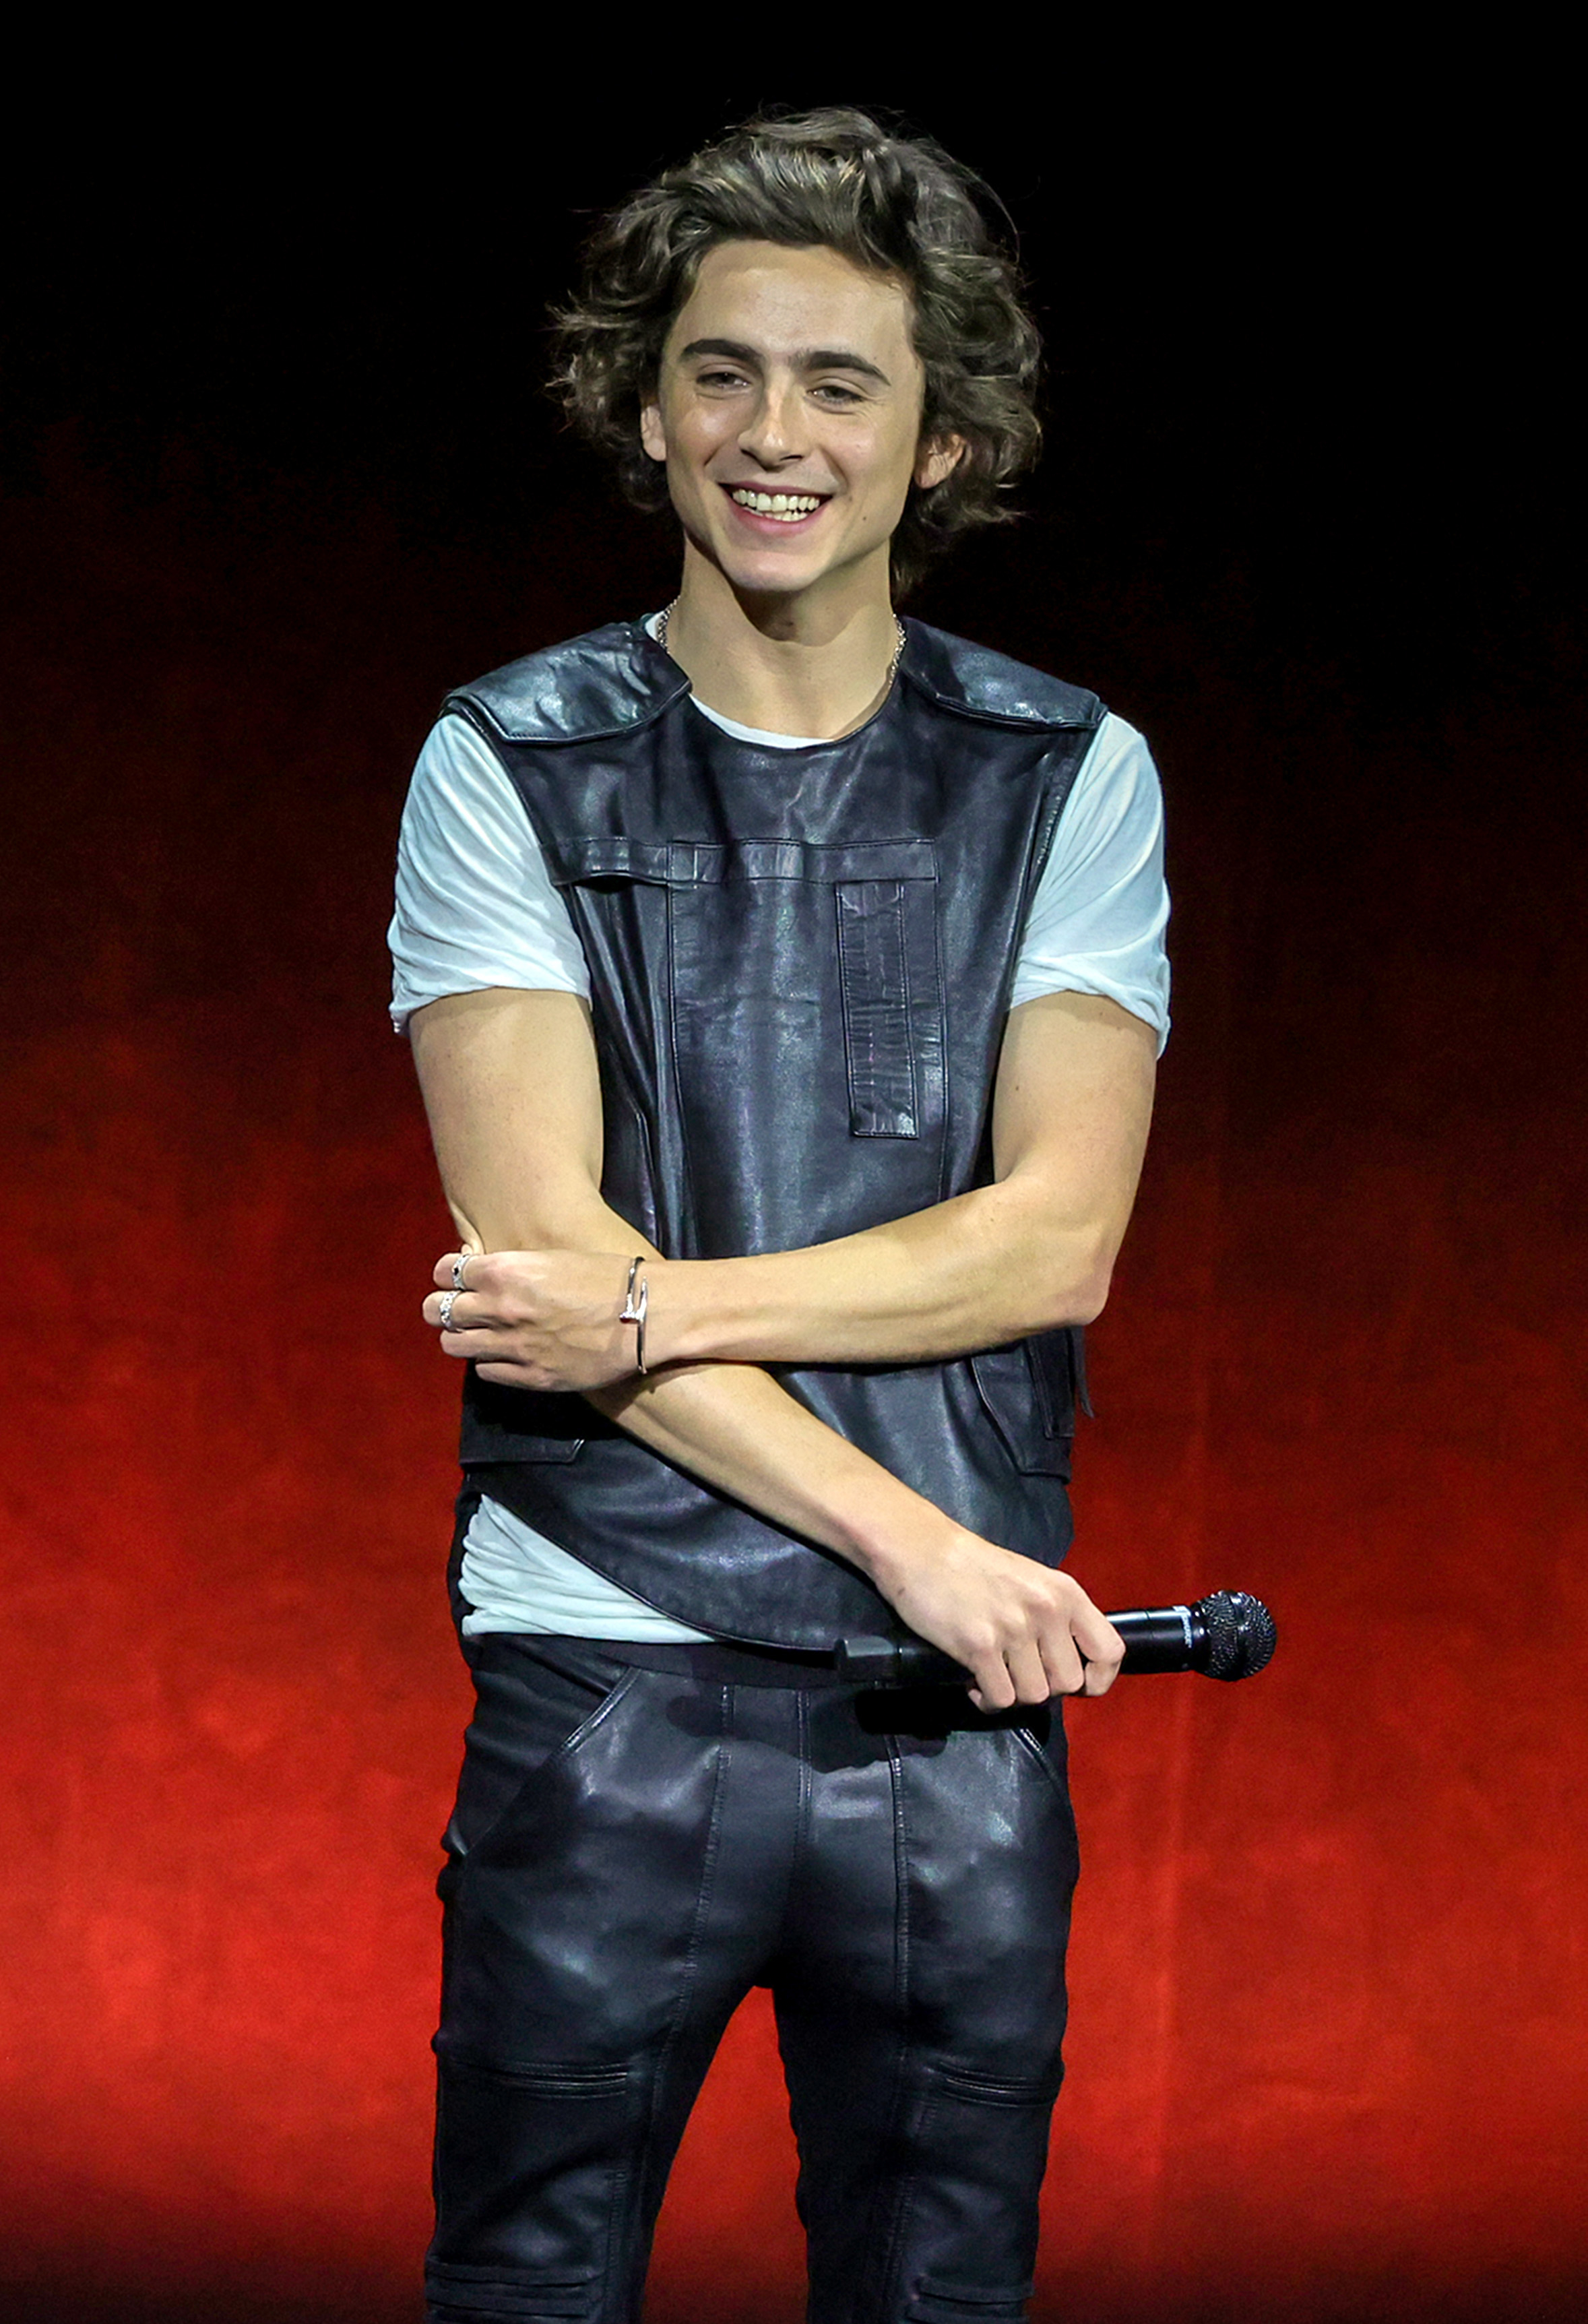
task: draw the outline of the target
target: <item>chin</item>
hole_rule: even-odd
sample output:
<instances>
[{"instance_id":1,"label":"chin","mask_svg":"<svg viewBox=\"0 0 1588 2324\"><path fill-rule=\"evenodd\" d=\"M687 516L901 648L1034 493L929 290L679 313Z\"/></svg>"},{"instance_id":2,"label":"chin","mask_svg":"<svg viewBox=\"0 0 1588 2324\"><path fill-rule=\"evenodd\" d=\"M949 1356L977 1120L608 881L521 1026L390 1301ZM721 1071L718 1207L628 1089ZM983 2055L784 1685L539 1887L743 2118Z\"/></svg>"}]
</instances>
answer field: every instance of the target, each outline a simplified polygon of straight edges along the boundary
<instances>
[{"instance_id":1,"label":"chin","mask_svg":"<svg viewBox=\"0 0 1588 2324\"><path fill-rule=\"evenodd\" d=\"M823 577L820 572L791 572L786 567L762 567L751 571L730 572L727 576L736 591L746 595L777 596L799 595Z\"/></svg>"},{"instance_id":2,"label":"chin","mask_svg":"<svg viewBox=\"0 0 1588 2324\"><path fill-rule=\"evenodd\" d=\"M771 595L796 594L823 577L824 567L797 558L771 553L748 558L742 554L735 556L718 555L713 560L733 588L740 594Z\"/></svg>"}]
</instances>

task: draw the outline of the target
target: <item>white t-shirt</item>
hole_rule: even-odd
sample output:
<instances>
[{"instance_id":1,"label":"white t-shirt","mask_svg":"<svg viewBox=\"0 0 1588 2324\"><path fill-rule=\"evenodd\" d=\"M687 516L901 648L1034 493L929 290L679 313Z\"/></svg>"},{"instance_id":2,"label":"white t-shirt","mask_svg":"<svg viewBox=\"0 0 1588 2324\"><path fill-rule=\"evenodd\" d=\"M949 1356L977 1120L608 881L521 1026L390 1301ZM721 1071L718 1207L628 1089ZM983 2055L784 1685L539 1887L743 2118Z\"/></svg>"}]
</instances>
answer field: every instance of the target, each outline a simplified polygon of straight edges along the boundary
<instances>
[{"instance_id":1,"label":"white t-shirt","mask_svg":"<svg viewBox=\"0 0 1588 2324\"><path fill-rule=\"evenodd\" d=\"M448 715L435 726L420 754L402 822L391 946L394 967L392 1019L400 1031L415 1010L450 993L502 987L589 994L587 969L569 914L550 879L524 807L499 760L466 719ZM1109 997L1157 1030L1160 1051L1168 1028L1168 969L1162 939L1168 909L1163 876L1161 800L1155 769L1140 734L1106 713L1073 788L1029 915L1016 968L1011 1007L1052 991L1075 991ZM657 1612L486 1499L475 1514L466 1537L462 1578L466 1632L512 1631L631 1640L694 1641L707 1636ZM696 702L699 713L736 738L776 749L809 749L821 738L786 736L747 728Z\"/></svg>"}]
</instances>

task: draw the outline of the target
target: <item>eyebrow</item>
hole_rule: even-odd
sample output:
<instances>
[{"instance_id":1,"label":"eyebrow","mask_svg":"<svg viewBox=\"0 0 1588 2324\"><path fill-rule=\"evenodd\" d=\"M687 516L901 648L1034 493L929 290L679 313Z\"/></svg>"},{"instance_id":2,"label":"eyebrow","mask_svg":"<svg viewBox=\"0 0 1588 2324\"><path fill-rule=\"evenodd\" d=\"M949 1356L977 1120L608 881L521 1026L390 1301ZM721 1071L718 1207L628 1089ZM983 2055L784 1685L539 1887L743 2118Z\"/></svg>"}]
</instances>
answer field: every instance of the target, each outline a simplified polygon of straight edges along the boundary
<instances>
[{"instance_id":1,"label":"eyebrow","mask_svg":"<svg viewBox=\"0 0 1588 2324\"><path fill-rule=\"evenodd\" d=\"M798 351L793 359L795 368L806 372L836 369L846 370L874 380L885 386L892 385L889 376L879 366L852 350L838 348L817 348ZM756 350L743 344L719 338L701 338L689 343L680 351L679 361L699 356L718 356L757 369L762 361Z\"/></svg>"}]
</instances>

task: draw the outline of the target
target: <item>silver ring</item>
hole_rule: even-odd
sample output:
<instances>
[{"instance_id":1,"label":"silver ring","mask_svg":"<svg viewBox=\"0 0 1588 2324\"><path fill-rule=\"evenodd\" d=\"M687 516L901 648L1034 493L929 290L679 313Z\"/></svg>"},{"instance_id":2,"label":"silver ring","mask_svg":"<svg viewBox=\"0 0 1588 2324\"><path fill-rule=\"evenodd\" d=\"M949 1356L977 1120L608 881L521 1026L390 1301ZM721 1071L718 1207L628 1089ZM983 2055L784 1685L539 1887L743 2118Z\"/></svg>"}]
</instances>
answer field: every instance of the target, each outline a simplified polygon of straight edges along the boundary
<instances>
[{"instance_id":1,"label":"silver ring","mask_svg":"<svg viewBox=\"0 0 1588 2324\"><path fill-rule=\"evenodd\" d=\"M455 1291L461 1291L467 1288L465 1277L465 1270L468 1259L475 1254L465 1251L454 1259L451 1268L452 1285Z\"/></svg>"},{"instance_id":2,"label":"silver ring","mask_svg":"<svg viewBox=\"0 0 1588 2324\"><path fill-rule=\"evenodd\" d=\"M459 1294L455 1290L445 1292L441 1295L439 1305L439 1318L441 1330L446 1331L452 1329L452 1310Z\"/></svg>"}]
</instances>

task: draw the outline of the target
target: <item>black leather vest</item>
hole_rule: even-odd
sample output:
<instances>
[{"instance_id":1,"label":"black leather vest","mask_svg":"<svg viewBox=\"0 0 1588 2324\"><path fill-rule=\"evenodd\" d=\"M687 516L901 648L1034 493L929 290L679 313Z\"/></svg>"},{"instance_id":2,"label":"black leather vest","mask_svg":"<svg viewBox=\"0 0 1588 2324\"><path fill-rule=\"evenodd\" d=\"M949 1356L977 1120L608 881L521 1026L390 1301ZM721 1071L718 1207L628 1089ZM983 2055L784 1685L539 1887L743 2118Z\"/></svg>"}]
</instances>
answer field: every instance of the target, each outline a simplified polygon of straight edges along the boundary
<instances>
[{"instance_id":1,"label":"black leather vest","mask_svg":"<svg viewBox=\"0 0 1588 2324\"><path fill-rule=\"evenodd\" d=\"M1024 918L1072 784L1103 713L1095 697L966 642L909 622L897 682L884 708L857 733L798 752L760 748L727 735L693 707L685 674L638 624L615 624L507 666L450 697L492 746L513 781L578 932L589 968L605 1115L605 1198L671 1258L724 1257L820 1242L926 1208L990 1178L990 1098ZM531 1394L483 1384L468 1373L461 1457L474 1484L599 1572L674 1618L727 1637L810 1649L848 1633L897 1628L880 1596L853 1567L706 1486L609 1424L579 1396ZM1066 1480L1080 1362L1079 1334L1062 1330L947 1363L773 1368L791 1394L927 1498L974 1530L1051 1565L1069 1545Z\"/></svg>"}]
</instances>

